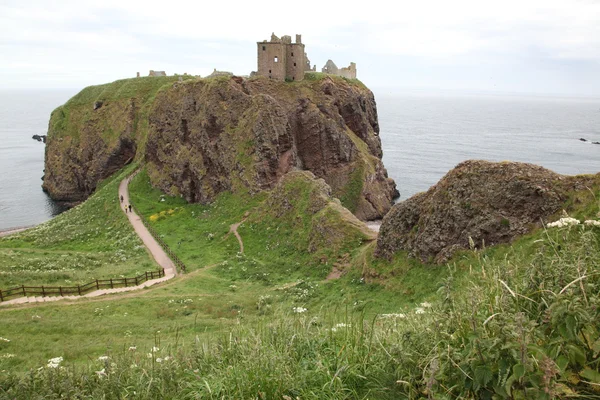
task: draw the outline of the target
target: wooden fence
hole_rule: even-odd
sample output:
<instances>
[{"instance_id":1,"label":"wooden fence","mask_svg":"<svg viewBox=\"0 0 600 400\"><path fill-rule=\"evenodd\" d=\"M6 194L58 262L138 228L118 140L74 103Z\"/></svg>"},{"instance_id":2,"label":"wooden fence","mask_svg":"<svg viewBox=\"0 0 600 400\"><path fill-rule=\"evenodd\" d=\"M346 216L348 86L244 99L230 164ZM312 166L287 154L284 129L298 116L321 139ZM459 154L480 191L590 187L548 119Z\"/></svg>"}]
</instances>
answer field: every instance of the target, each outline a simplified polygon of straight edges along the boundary
<instances>
[{"instance_id":1,"label":"wooden fence","mask_svg":"<svg viewBox=\"0 0 600 400\"><path fill-rule=\"evenodd\" d=\"M164 268L157 271L146 272L133 278L103 279L98 280L82 285L66 287L60 286L23 286L4 290L0 290L0 302L14 297L37 296L56 296L83 295L92 291L107 288L115 288L120 287L137 286L146 281L159 278L164 277L165 273Z\"/></svg>"},{"instance_id":2,"label":"wooden fence","mask_svg":"<svg viewBox=\"0 0 600 400\"><path fill-rule=\"evenodd\" d=\"M145 272L144 274L131 278L105 279L92 282L82 285L68 287L58 286L42 286L36 287L23 285L19 287L4 290L0 290L0 302L5 301L10 298L15 297L24 297L29 295L46 297L47 296L54 296L83 295L91 291L106 288L110 288L136 286L148 280L164 277L165 275L164 268L154 272ZM186 271L185 265L169 247L149 224L146 219L133 204L130 203L132 207L150 233L171 259L178 268L181 273ZM130 175L128 179L131 179L141 171L141 167Z\"/></svg>"}]
</instances>

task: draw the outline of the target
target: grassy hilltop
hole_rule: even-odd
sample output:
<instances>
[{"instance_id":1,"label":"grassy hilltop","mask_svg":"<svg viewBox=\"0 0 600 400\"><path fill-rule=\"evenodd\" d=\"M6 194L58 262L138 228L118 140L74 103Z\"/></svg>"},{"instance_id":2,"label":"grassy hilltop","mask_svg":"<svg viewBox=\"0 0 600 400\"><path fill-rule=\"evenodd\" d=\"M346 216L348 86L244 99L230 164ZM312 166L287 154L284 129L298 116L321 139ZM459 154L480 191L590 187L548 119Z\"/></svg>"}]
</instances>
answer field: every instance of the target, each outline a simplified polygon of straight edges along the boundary
<instances>
[{"instance_id":1,"label":"grassy hilltop","mask_svg":"<svg viewBox=\"0 0 600 400\"><path fill-rule=\"evenodd\" d=\"M167 196L152 188L143 172L130 185L132 200L191 271L151 290L98 299L1 309L0 353L0 398L99 398L386 398L544 398L598 395L600 339L600 228L577 226L539 230L510 244L460 253L444 266L425 266L401 253L390 263L372 260L374 241L321 192L318 182L302 173L289 179L271 193L237 196L224 193L211 205L188 204L179 198ZM105 183L89 201L32 231L0 240L1 249L47 244L53 251L95 251L108 248L107 253L135 259L136 267L150 262L134 241L117 240L110 232L118 227L119 236L128 234L125 216L116 211L116 187L124 172ZM567 211L581 220L598 218L600 185L572 194ZM244 220L238 230L244 242L244 255L229 227ZM49 358L63 357L62 368L46 367ZM118 273L111 263L97 269L102 274ZM340 279L325 279L334 270L346 272ZM117 250L110 244L130 244Z\"/></svg>"}]
</instances>

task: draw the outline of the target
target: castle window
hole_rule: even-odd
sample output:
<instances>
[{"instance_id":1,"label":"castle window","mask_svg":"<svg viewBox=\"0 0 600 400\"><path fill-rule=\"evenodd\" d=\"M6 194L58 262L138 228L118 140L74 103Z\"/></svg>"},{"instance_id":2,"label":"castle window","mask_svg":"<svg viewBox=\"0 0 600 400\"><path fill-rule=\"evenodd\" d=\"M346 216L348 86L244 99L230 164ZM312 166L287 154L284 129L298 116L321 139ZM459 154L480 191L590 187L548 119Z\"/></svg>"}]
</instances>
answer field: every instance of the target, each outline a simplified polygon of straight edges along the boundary
<instances>
[{"instance_id":1,"label":"castle window","mask_svg":"<svg viewBox=\"0 0 600 400\"><path fill-rule=\"evenodd\" d=\"M277 63L278 62L278 58L276 55L274 58L274 62Z\"/></svg>"},{"instance_id":2,"label":"castle window","mask_svg":"<svg viewBox=\"0 0 600 400\"><path fill-rule=\"evenodd\" d=\"M266 46L262 46L262 50L265 51L266 50Z\"/></svg>"},{"instance_id":3,"label":"castle window","mask_svg":"<svg viewBox=\"0 0 600 400\"><path fill-rule=\"evenodd\" d=\"M294 66L296 66L296 63L294 63Z\"/></svg>"},{"instance_id":4,"label":"castle window","mask_svg":"<svg viewBox=\"0 0 600 400\"><path fill-rule=\"evenodd\" d=\"M294 53L292 51L291 54L292 58L294 55Z\"/></svg>"},{"instance_id":5,"label":"castle window","mask_svg":"<svg viewBox=\"0 0 600 400\"><path fill-rule=\"evenodd\" d=\"M269 70L269 74L270 73L273 71Z\"/></svg>"}]
</instances>

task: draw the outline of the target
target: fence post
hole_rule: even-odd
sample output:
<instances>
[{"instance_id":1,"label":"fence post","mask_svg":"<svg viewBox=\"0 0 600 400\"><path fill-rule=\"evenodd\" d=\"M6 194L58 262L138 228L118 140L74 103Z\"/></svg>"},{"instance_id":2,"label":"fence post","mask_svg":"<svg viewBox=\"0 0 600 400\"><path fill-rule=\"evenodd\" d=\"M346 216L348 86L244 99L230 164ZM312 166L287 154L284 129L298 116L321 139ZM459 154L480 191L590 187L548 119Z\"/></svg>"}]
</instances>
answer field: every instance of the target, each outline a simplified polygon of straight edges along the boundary
<instances>
[{"instance_id":1,"label":"fence post","mask_svg":"<svg viewBox=\"0 0 600 400\"><path fill-rule=\"evenodd\" d=\"M42 292L42 297L45 297L45 291L44 286L41 286Z\"/></svg>"},{"instance_id":2,"label":"fence post","mask_svg":"<svg viewBox=\"0 0 600 400\"><path fill-rule=\"evenodd\" d=\"M125 287L128 287L128 284L127 279L129 278L125 278Z\"/></svg>"},{"instance_id":3,"label":"fence post","mask_svg":"<svg viewBox=\"0 0 600 400\"><path fill-rule=\"evenodd\" d=\"M145 272L145 278L147 282L148 279L148 271Z\"/></svg>"},{"instance_id":4,"label":"fence post","mask_svg":"<svg viewBox=\"0 0 600 400\"><path fill-rule=\"evenodd\" d=\"M59 286L59 288L60 296L63 297L62 286Z\"/></svg>"},{"instance_id":5,"label":"fence post","mask_svg":"<svg viewBox=\"0 0 600 400\"><path fill-rule=\"evenodd\" d=\"M135 280L135 286L138 286L138 278L136 275Z\"/></svg>"},{"instance_id":6,"label":"fence post","mask_svg":"<svg viewBox=\"0 0 600 400\"><path fill-rule=\"evenodd\" d=\"M26 293L24 285L22 285L22 288L23 296L26 297Z\"/></svg>"},{"instance_id":7,"label":"fence post","mask_svg":"<svg viewBox=\"0 0 600 400\"><path fill-rule=\"evenodd\" d=\"M97 278L96 280L96 285L98 291L99 289L99 282Z\"/></svg>"},{"instance_id":8,"label":"fence post","mask_svg":"<svg viewBox=\"0 0 600 400\"><path fill-rule=\"evenodd\" d=\"M113 280L111 277L110 281L110 285L111 289L115 288L113 286Z\"/></svg>"},{"instance_id":9,"label":"fence post","mask_svg":"<svg viewBox=\"0 0 600 400\"><path fill-rule=\"evenodd\" d=\"M81 286L79 285L77 286L78 290L78 295L81 296Z\"/></svg>"},{"instance_id":10,"label":"fence post","mask_svg":"<svg viewBox=\"0 0 600 400\"><path fill-rule=\"evenodd\" d=\"M1 291L0 289L0 302L3 301L2 289Z\"/></svg>"}]
</instances>

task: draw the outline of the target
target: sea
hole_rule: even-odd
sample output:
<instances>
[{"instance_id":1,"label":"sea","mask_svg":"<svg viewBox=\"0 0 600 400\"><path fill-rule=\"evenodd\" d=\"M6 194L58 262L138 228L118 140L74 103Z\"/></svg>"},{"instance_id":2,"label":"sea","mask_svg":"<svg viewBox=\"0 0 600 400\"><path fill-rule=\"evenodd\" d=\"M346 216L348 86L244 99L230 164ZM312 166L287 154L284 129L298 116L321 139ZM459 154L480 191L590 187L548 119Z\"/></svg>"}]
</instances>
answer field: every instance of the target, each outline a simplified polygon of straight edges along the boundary
<instances>
[{"instance_id":1,"label":"sea","mask_svg":"<svg viewBox=\"0 0 600 400\"><path fill-rule=\"evenodd\" d=\"M600 142L600 98L577 98L573 97L451 93L414 91L394 93L374 91L377 103L384 162L389 175L396 181L402 200L429 188L460 162L470 159L497 161L510 160L538 164L559 173L569 175L600 172L600 145L591 142ZM46 135L51 112L75 94L78 90L29 90L25 91L0 91L0 230L33 225L43 222L65 210L64 206L51 200L41 189L43 172L44 144L33 140L32 135Z\"/></svg>"}]
</instances>

